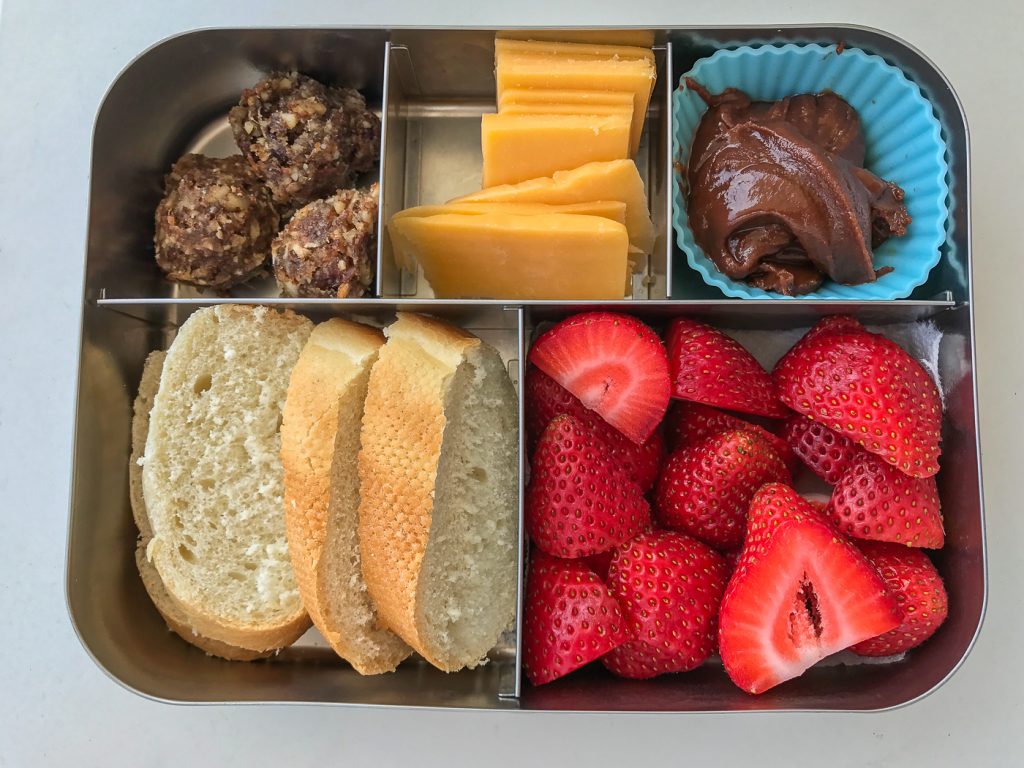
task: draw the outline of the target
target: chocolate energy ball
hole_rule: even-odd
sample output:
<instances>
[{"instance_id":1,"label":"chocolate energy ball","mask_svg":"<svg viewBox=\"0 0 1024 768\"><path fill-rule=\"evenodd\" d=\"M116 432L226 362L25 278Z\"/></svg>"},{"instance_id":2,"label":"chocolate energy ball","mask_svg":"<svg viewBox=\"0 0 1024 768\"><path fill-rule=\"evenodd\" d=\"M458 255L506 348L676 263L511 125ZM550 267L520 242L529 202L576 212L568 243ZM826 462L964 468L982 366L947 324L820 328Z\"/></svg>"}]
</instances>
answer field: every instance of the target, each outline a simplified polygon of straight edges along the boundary
<instances>
[{"instance_id":1,"label":"chocolate energy ball","mask_svg":"<svg viewBox=\"0 0 1024 768\"><path fill-rule=\"evenodd\" d=\"M244 282L262 269L270 253L270 245L279 225L279 217L268 190L240 155L218 159L190 153L178 160L165 178L165 193L156 210L154 239L156 262L171 280L222 289Z\"/></svg>"},{"instance_id":2,"label":"chocolate energy ball","mask_svg":"<svg viewBox=\"0 0 1024 768\"><path fill-rule=\"evenodd\" d=\"M294 209L349 185L355 174L371 171L380 154L380 119L368 109L362 95L350 88L329 87L303 74L276 72L243 93L240 104L230 110L229 117L236 143L271 191L276 203Z\"/></svg>"},{"instance_id":3,"label":"chocolate energy ball","mask_svg":"<svg viewBox=\"0 0 1024 768\"><path fill-rule=\"evenodd\" d=\"M285 296L334 298L356 298L366 295L372 283L376 243L376 228L378 213L378 185L374 184L367 190L351 189L339 190L331 197L310 203L297 211L272 244L273 271Z\"/></svg>"}]
</instances>

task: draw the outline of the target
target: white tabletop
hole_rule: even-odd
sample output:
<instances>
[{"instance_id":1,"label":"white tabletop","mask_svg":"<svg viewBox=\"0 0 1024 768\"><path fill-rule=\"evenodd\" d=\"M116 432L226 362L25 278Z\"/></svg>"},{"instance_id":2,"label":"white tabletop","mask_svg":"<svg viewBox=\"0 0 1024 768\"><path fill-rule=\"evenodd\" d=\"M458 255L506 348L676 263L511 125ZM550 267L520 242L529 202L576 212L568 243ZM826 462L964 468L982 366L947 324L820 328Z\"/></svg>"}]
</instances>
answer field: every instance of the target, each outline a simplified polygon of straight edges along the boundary
<instances>
[{"instance_id":1,"label":"white tabletop","mask_svg":"<svg viewBox=\"0 0 1024 768\"><path fill-rule=\"evenodd\" d=\"M652 0L577 3L585 15L548 0L519 0L506 4L446 0L352 3L311 0L181 0L157 3L135 0L0 0L0 257L6 288L0 304L0 497L3 542L0 569L3 662L0 666L0 766L72 765L113 766L312 764L367 765L493 765L527 760L559 764L677 765L696 760L751 765L911 766L1020 764L1024 750L1022 720L1024 533L1024 509L1017 485L1021 464L1022 306L1021 178L1024 174L1021 35L1024 5L997 0L902 2L891 0L822 0L814 4L752 0ZM107 86L134 55L160 39L191 28L218 26L593 24L669 25L810 23L836 21L882 27L921 48L947 75L965 103L971 131L976 310L990 572L989 608L981 638L963 668L939 692L899 711L867 715L593 716L364 710L310 707L190 707L156 704L126 691L107 678L81 649L66 614L63 587L72 422L92 121Z\"/></svg>"}]
</instances>

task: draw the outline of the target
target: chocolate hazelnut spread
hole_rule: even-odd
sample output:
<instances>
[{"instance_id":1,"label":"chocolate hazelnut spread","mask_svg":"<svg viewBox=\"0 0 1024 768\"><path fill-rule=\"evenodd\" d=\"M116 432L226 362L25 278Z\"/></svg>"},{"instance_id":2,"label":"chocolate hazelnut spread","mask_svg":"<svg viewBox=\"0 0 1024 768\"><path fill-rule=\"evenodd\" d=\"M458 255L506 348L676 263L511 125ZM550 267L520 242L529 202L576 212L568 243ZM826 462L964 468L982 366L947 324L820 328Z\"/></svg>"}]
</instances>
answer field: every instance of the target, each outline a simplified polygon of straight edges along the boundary
<instances>
[{"instance_id":1,"label":"chocolate hazelnut spread","mask_svg":"<svg viewBox=\"0 0 1024 768\"><path fill-rule=\"evenodd\" d=\"M714 96L688 78L685 85L698 93L709 106L697 129L686 172L689 220L697 243L723 274L763 289L790 295L814 292L827 277L838 283L853 285L871 282L886 271L873 268L873 249L890 237L904 235L910 222L901 189L864 169L865 145L858 114L844 99L831 92L790 96L775 102L755 102L735 88Z\"/></svg>"}]
</instances>

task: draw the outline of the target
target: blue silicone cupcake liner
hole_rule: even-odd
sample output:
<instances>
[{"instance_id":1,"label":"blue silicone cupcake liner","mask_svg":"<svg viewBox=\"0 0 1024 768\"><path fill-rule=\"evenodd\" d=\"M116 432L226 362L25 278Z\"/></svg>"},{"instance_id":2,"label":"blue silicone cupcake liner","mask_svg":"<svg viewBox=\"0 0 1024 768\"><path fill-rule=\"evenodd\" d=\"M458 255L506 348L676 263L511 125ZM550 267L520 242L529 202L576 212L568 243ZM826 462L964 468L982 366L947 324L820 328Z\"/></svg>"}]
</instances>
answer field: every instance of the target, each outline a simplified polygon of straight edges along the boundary
<instances>
[{"instance_id":1,"label":"blue silicone cupcake liner","mask_svg":"<svg viewBox=\"0 0 1024 768\"><path fill-rule=\"evenodd\" d=\"M894 270L872 283L848 287L828 280L815 292L799 297L790 297L746 285L722 275L694 240L677 174L673 184L673 222L677 243L690 265L707 284L718 287L726 296L757 299L887 300L905 298L921 285L940 258L940 249L946 239L948 204L946 148L934 110L915 83L881 58L849 47L837 54L835 46L786 44L781 46L745 46L720 51L699 61L682 77L673 97L673 156L685 164L698 124L707 107L698 94L684 85L689 77L714 94L733 86L756 100L774 100L790 95L831 90L846 99L860 116L866 144L866 168L882 178L901 186L912 222L906 235L889 239L874 251L875 268L890 266Z\"/></svg>"}]
</instances>

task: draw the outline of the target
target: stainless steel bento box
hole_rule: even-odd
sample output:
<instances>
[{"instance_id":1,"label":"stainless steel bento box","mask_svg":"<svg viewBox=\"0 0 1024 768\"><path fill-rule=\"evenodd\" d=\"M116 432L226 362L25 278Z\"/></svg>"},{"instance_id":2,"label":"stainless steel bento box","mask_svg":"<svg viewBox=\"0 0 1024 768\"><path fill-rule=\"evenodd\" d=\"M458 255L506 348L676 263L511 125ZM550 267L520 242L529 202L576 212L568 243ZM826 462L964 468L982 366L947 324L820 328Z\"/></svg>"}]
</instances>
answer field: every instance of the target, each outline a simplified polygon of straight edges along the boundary
<instances>
[{"instance_id":1,"label":"stainless steel bento box","mask_svg":"<svg viewBox=\"0 0 1024 768\"><path fill-rule=\"evenodd\" d=\"M950 592L950 618L933 639L898 662L820 664L800 678L755 699L735 688L715 662L690 673L640 683L614 679L599 669L582 671L537 689L521 682L518 630L508 633L492 651L490 664L447 676L414 657L391 675L361 678L312 633L270 660L238 664L211 658L169 633L143 589L134 564L135 536L127 492L131 405L146 353L169 344L178 326L197 308L226 300L289 307L319 320L336 314L385 325L399 308L428 312L460 324L497 346L515 382L521 381L524 353L538 325L593 306L574 303L435 300L421 277L395 268L387 238L380 237L375 299L279 299L273 284L254 285L223 299L164 281L152 258L153 215L166 170L183 151L232 152L225 114L240 92L273 68L289 67L361 90L382 116L382 221L405 206L439 202L473 188L480 170L479 115L494 108L493 30L439 29L339 29L205 30L173 38L145 52L118 77L100 108L95 127L67 572L67 599L72 620L86 650L111 677L139 694L174 702L296 702L493 709L616 711L877 710L908 703L935 689L959 667L980 629L987 594L974 369L967 127L956 95L938 70L912 47L882 32L854 27L654 29L658 78L638 159L659 238L646 273L635 278L631 299L605 304L637 315L657 327L673 315L688 314L725 329L793 330L809 327L821 314L846 311L883 330L899 323L930 322L942 333L937 364L948 384L940 490L948 540L935 559ZM909 300L885 302L753 301L726 299L700 281L672 246L670 186L673 182L670 98L679 73L720 46L756 42L838 42L878 54L907 73L933 103L948 147L950 217L941 262Z\"/></svg>"}]
</instances>

